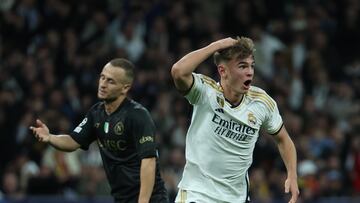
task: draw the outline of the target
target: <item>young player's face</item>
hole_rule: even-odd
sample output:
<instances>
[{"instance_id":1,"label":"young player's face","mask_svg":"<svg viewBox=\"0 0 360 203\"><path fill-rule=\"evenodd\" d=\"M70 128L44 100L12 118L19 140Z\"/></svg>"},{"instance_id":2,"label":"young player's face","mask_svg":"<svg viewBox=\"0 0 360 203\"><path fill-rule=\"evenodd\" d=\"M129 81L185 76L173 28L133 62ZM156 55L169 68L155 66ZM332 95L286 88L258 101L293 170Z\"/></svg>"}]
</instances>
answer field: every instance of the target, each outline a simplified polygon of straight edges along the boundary
<instances>
[{"instance_id":1,"label":"young player's face","mask_svg":"<svg viewBox=\"0 0 360 203\"><path fill-rule=\"evenodd\" d=\"M130 84L127 84L125 78L125 73L124 69L117 67L113 67L110 63L106 64L102 71L100 75L97 95L99 99L111 102L115 100L119 97L126 94L130 87Z\"/></svg>"},{"instance_id":2,"label":"young player's face","mask_svg":"<svg viewBox=\"0 0 360 203\"><path fill-rule=\"evenodd\" d=\"M224 80L226 88L230 88L233 92L240 94L244 94L250 89L250 85L252 81L254 74L254 68L255 64L253 56L251 56L241 59L239 58L235 58L227 62L224 66L222 72L220 67L220 71L221 79Z\"/></svg>"}]
</instances>

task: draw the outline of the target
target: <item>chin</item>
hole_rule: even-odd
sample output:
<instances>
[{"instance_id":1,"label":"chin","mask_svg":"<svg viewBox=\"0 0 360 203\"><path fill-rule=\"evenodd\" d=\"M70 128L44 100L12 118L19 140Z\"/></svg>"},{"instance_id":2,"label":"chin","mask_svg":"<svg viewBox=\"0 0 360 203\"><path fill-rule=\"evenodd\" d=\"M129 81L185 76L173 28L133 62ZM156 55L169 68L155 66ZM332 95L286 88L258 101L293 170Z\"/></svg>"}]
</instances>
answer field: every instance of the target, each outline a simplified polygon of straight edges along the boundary
<instances>
[{"instance_id":1,"label":"chin","mask_svg":"<svg viewBox=\"0 0 360 203\"><path fill-rule=\"evenodd\" d=\"M105 98L100 98L101 100L107 103L111 103L115 101L116 101L117 98L115 97L112 98L110 97L111 98L107 97Z\"/></svg>"},{"instance_id":2,"label":"chin","mask_svg":"<svg viewBox=\"0 0 360 203\"><path fill-rule=\"evenodd\" d=\"M101 96L99 94L97 95L98 99L102 100L106 99L105 98Z\"/></svg>"},{"instance_id":3,"label":"chin","mask_svg":"<svg viewBox=\"0 0 360 203\"><path fill-rule=\"evenodd\" d=\"M249 90L242 89L237 92L240 94L246 94Z\"/></svg>"}]
</instances>

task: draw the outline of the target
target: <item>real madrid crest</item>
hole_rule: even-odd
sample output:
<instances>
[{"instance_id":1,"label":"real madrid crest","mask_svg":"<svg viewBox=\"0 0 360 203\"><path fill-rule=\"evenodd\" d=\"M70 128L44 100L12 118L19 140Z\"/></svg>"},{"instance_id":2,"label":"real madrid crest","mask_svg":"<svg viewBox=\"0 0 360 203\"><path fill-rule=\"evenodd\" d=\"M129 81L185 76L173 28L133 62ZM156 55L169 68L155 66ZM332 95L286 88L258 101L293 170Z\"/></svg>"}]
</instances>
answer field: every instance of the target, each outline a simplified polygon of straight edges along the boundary
<instances>
[{"instance_id":1,"label":"real madrid crest","mask_svg":"<svg viewBox=\"0 0 360 203\"><path fill-rule=\"evenodd\" d=\"M219 96L216 97L217 102L220 106L222 109L224 106L224 99Z\"/></svg>"},{"instance_id":2,"label":"real madrid crest","mask_svg":"<svg viewBox=\"0 0 360 203\"><path fill-rule=\"evenodd\" d=\"M253 124L251 125L256 125L257 120L253 113L249 112L251 113L248 113L248 123Z\"/></svg>"},{"instance_id":3,"label":"real madrid crest","mask_svg":"<svg viewBox=\"0 0 360 203\"><path fill-rule=\"evenodd\" d=\"M114 131L116 135L122 135L124 130L124 126L122 122L118 122L114 127Z\"/></svg>"}]
</instances>

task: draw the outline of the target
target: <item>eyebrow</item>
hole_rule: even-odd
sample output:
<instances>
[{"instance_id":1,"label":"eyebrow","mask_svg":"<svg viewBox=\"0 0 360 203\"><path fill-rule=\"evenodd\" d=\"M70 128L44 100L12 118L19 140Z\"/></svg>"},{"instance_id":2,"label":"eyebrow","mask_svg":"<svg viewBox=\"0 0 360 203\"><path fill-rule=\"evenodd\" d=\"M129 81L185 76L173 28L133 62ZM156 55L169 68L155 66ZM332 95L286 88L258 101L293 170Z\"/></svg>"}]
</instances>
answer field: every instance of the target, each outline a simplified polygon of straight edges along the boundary
<instances>
[{"instance_id":1,"label":"eyebrow","mask_svg":"<svg viewBox=\"0 0 360 203\"><path fill-rule=\"evenodd\" d=\"M248 63L244 61L241 61L237 64L240 65L245 65L249 64L250 63ZM254 60L251 64L252 65L256 64L255 63L255 62Z\"/></svg>"},{"instance_id":2,"label":"eyebrow","mask_svg":"<svg viewBox=\"0 0 360 203\"><path fill-rule=\"evenodd\" d=\"M102 76L106 78L106 80L111 80L115 81L115 79L111 77L106 76L105 74L101 73L100 76L101 78Z\"/></svg>"}]
</instances>

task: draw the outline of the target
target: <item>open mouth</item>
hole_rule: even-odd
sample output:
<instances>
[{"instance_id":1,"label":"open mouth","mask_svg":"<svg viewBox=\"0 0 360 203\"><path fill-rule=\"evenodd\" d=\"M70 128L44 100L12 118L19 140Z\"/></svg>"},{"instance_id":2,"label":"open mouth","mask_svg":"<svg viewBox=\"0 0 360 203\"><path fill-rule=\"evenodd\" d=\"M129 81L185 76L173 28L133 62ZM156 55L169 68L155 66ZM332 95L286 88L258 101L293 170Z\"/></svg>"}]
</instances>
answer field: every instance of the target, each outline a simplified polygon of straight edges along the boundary
<instances>
[{"instance_id":1,"label":"open mouth","mask_svg":"<svg viewBox=\"0 0 360 203\"><path fill-rule=\"evenodd\" d=\"M252 80L246 80L244 83L245 86L249 86L251 84Z\"/></svg>"}]
</instances>

